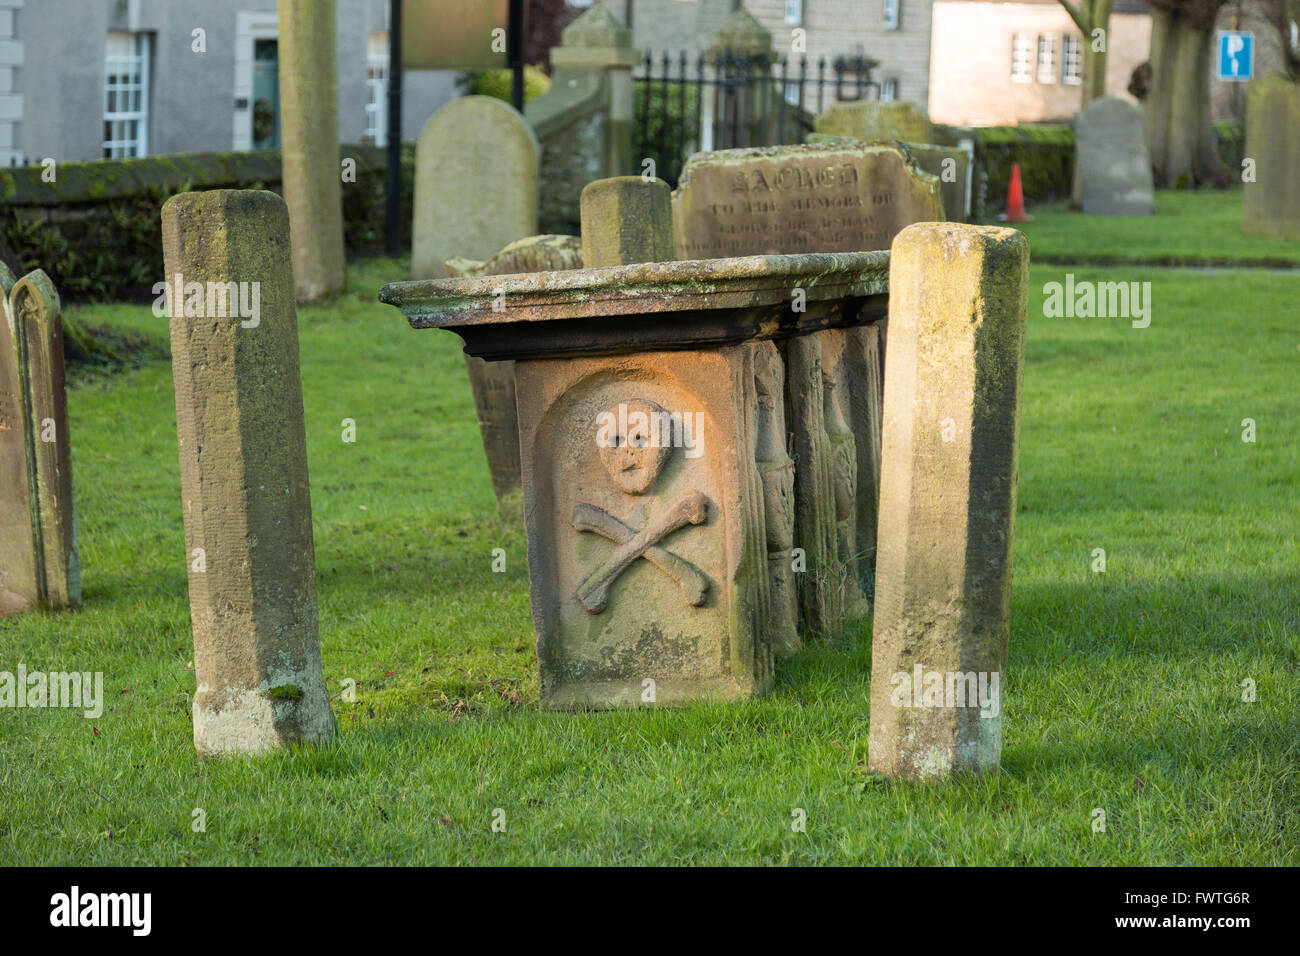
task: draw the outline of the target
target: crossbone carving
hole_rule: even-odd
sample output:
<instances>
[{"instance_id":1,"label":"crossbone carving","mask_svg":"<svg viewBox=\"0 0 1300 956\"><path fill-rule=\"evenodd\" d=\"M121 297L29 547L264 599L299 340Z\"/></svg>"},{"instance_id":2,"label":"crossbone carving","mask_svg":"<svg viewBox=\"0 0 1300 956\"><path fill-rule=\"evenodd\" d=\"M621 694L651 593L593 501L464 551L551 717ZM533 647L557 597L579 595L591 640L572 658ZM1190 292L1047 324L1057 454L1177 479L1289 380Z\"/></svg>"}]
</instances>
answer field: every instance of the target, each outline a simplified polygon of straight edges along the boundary
<instances>
[{"instance_id":1,"label":"crossbone carving","mask_svg":"<svg viewBox=\"0 0 1300 956\"><path fill-rule=\"evenodd\" d=\"M580 503L575 507L572 523L575 530L595 532L618 545L613 553L583 581L577 592L578 599L590 613L600 614L607 605L609 589L625 569L642 556L678 582L690 606L703 605L709 584L708 578L691 563L658 545L664 538L688 524L699 525L707 521L707 498L698 489L683 493L673 504L650 519L641 530L635 532L621 521L595 505Z\"/></svg>"}]
</instances>

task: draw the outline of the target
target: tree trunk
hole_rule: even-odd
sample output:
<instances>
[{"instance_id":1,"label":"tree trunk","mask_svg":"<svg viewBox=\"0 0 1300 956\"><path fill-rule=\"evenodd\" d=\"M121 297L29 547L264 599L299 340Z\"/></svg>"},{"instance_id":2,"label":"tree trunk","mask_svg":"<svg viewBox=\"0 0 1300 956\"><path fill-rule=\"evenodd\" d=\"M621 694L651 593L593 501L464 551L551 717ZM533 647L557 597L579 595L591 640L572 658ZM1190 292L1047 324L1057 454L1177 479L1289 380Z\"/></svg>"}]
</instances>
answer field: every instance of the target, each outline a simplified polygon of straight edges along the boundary
<instances>
[{"instance_id":1,"label":"tree trunk","mask_svg":"<svg viewBox=\"0 0 1300 956\"><path fill-rule=\"evenodd\" d=\"M1218 154L1211 117L1209 72L1213 45L1213 27L1202 27L1159 7L1152 7L1151 57L1152 81L1147 103L1147 134L1156 187L1190 188L1208 183L1225 186L1229 178Z\"/></svg>"}]
</instances>

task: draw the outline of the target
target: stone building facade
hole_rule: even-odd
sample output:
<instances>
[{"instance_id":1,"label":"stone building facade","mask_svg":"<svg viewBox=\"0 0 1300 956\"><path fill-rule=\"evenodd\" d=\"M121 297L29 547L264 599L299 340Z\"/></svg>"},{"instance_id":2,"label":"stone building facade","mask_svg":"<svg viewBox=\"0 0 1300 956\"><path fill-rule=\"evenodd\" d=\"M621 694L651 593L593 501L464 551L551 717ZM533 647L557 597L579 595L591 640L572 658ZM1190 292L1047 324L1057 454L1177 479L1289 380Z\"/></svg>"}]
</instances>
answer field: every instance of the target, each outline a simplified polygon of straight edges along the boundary
<instances>
[{"instance_id":1,"label":"stone building facade","mask_svg":"<svg viewBox=\"0 0 1300 956\"><path fill-rule=\"evenodd\" d=\"M0 0L0 165L23 165L51 157L61 161L278 146L276 114L278 99L276 0ZM388 55L387 0L336 0L336 22L340 140L354 143L383 133ZM414 140L432 112L458 94L452 71L411 71L404 80L403 139Z\"/></svg>"}]
</instances>

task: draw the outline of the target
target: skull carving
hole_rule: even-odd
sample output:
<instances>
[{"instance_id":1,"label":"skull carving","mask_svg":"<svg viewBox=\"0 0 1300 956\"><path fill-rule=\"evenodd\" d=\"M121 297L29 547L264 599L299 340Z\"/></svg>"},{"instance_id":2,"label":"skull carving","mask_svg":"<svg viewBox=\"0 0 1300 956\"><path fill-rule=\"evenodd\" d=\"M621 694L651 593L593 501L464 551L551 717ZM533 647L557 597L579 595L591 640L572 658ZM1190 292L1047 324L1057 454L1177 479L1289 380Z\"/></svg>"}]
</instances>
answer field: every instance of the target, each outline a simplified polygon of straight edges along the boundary
<instances>
[{"instance_id":1,"label":"skull carving","mask_svg":"<svg viewBox=\"0 0 1300 956\"><path fill-rule=\"evenodd\" d=\"M610 440L600 441L600 458L613 483L628 495L643 495L653 487L672 452L671 443L662 441L663 435L655 423L667 420L667 414L662 407L652 401L637 399L606 410L607 422L616 423Z\"/></svg>"}]
</instances>

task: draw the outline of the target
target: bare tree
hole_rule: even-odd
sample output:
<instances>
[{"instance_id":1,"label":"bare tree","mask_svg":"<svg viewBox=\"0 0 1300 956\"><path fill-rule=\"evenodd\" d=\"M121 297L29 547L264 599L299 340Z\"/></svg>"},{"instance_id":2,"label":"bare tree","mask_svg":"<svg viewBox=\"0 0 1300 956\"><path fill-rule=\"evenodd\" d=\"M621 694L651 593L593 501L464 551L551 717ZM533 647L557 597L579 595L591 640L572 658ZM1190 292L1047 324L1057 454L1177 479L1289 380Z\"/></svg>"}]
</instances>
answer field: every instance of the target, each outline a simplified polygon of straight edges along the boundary
<instances>
[{"instance_id":1,"label":"bare tree","mask_svg":"<svg viewBox=\"0 0 1300 956\"><path fill-rule=\"evenodd\" d=\"M1083 33L1083 75L1081 107L1106 94L1107 41L1113 0L1078 0L1076 7L1067 0L1057 0Z\"/></svg>"}]
</instances>

